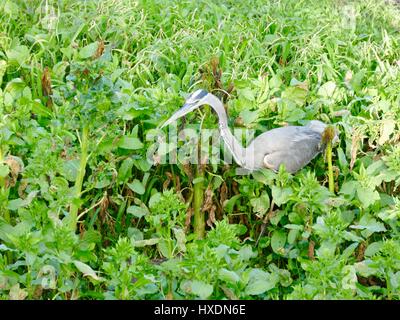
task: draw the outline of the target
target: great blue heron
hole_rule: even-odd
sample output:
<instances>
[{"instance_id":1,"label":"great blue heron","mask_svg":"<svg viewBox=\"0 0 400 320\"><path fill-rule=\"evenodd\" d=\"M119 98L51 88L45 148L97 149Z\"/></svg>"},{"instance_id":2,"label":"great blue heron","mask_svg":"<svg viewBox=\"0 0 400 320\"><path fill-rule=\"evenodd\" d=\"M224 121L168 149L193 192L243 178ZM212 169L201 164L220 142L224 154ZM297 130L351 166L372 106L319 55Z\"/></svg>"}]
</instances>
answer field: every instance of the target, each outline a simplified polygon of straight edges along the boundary
<instances>
[{"instance_id":1,"label":"great blue heron","mask_svg":"<svg viewBox=\"0 0 400 320\"><path fill-rule=\"evenodd\" d=\"M264 168L272 169L274 171L278 171L281 164L284 164L287 172L294 173L306 165L321 152L326 148L322 142L322 134L327 126L325 123L315 120L310 121L306 126L289 126L272 129L256 137L247 148L243 148L228 127L227 116L222 102L214 95L201 89L194 92L185 102L184 106L175 113L164 123L162 127L167 126L179 118L196 109L203 105L207 105L211 106L218 116L220 133L226 145L232 154L237 164L242 167L251 171L255 171ZM337 140L336 136L333 140Z\"/></svg>"}]
</instances>

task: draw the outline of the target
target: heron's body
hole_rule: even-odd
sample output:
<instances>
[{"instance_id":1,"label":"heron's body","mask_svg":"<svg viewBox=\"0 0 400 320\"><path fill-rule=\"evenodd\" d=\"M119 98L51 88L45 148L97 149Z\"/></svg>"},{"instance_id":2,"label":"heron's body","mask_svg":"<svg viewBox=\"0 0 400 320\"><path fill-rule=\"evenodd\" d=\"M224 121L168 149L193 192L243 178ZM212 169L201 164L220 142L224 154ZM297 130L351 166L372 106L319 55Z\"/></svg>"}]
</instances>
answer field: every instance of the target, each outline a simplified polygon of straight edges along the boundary
<instances>
[{"instance_id":1,"label":"heron's body","mask_svg":"<svg viewBox=\"0 0 400 320\"><path fill-rule=\"evenodd\" d=\"M295 172L305 166L323 150L323 146L321 143L321 133L306 126L288 126L273 129L262 134L255 138L246 149L247 158L242 166L247 169L252 170L257 170L263 168L268 168L278 172L280 164L283 164L288 172Z\"/></svg>"},{"instance_id":2,"label":"heron's body","mask_svg":"<svg viewBox=\"0 0 400 320\"><path fill-rule=\"evenodd\" d=\"M220 131L222 137L226 145L232 154L237 164L246 169L253 171L264 168L268 168L275 171L279 170L280 165L284 164L287 171L293 173L297 171L306 165L322 151L325 147L322 142L322 134L326 127L325 123L315 120L311 121L305 126L288 126L273 129L262 134L257 137L251 142L247 148L243 148L231 132L227 125L227 116L221 101L215 96L203 90L198 90L187 100L184 106L162 125L165 126L202 105L207 104L211 106L218 115Z\"/></svg>"}]
</instances>

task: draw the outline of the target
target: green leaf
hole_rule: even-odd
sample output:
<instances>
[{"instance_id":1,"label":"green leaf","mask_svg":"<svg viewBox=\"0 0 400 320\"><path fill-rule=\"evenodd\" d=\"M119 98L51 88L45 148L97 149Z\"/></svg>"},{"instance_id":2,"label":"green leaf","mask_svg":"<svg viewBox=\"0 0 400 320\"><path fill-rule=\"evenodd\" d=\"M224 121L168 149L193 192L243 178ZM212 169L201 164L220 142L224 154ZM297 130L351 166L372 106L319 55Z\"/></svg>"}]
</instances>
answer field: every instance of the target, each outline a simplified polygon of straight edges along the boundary
<instances>
[{"instance_id":1,"label":"green leaf","mask_svg":"<svg viewBox=\"0 0 400 320\"><path fill-rule=\"evenodd\" d=\"M79 53L79 57L82 59L86 59L92 57L95 53L98 47L98 43L96 42L94 42L82 48Z\"/></svg>"},{"instance_id":2,"label":"green leaf","mask_svg":"<svg viewBox=\"0 0 400 320\"><path fill-rule=\"evenodd\" d=\"M300 231L296 229L291 229L288 234L288 243L290 244L294 244L297 238L300 233Z\"/></svg>"},{"instance_id":3,"label":"green leaf","mask_svg":"<svg viewBox=\"0 0 400 320\"><path fill-rule=\"evenodd\" d=\"M237 89L237 90L241 98L242 97L246 99L246 100L253 101L255 100L255 95L253 91L251 89L247 88L246 88Z\"/></svg>"},{"instance_id":4,"label":"green leaf","mask_svg":"<svg viewBox=\"0 0 400 320\"><path fill-rule=\"evenodd\" d=\"M5 13L11 17L12 19L16 19L17 16L18 18L19 12L19 8L18 4L10 0L7 0L4 5L3 10L4 8L4 13Z\"/></svg>"},{"instance_id":5,"label":"green leaf","mask_svg":"<svg viewBox=\"0 0 400 320\"><path fill-rule=\"evenodd\" d=\"M68 160L63 163L62 170L62 174L68 181L75 182L80 164L80 160L78 159L74 159L72 160Z\"/></svg>"},{"instance_id":6,"label":"green leaf","mask_svg":"<svg viewBox=\"0 0 400 320\"><path fill-rule=\"evenodd\" d=\"M277 206L280 206L290 200L289 199L289 198L292 194L292 189L290 188L281 188L277 186L271 186L272 193L272 197L274 201Z\"/></svg>"},{"instance_id":7,"label":"green leaf","mask_svg":"<svg viewBox=\"0 0 400 320\"><path fill-rule=\"evenodd\" d=\"M382 120L380 131L380 137L378 140L378 144L382 145L389 140L391 134L394 132L396 124L396 121L391 119L384 119L386 120Z\"/></svg>"},{"instance_id":8,"label":"green leaf","mask_svg":"<svg viewBox=\"0 0 400 320\"><path fill-rule=\"evenodd\" d=\"M175 237L177 241L177 248L182 252L186 252L186 236L184 230L180 228L175 228L171 229L173 230Z\"/></svg>"},{"instance_id":9,"label":"green leaf","mask_svg":"<svg viewBox=\"0 0 400 320\"><path fill-rule=\"evenodd\" d=\"M127 208L127 213L132 215L138 218L140 218L146 215L148 212L147 210L141 207L134 205Z\"/></svg>"},{"instance_id":10,"label":"green leaf","mask_svg":"<svg viewBox=\"0 0 400 320\"><path fill-rule=\"evenodd\" d=\"M143 232L137 228L133 227L129 227L127 233L129 238L130 236L131 240L132 241L143 240Z\"/></svg>"},{"instance_id":11,"label":"green leaf","mask_svg":"<svg viewBox=\"0 0 400 320\"><path fill-rule=\"evenodd\" d=\"M145 188L141 182L137 179L136 179L131 183L129 183L127 184L130 189L135 192L139 194L139 195L143 195L145 192Z\"/></svg>"},{"instance_id":12,"label":"green leaf","mask_svg":"<svg viewBox=\"0 0 400 320\"><path fill-rule=\"evenodd\" d=\"M275 230L272 235L271 240L271 246L274 252L278 254L283 254L284 252L284 248L286 241L286 233L283 231L279 230Z\"/></svg>"},{"instance_id":13,"label":"green leaf","mask_svg":"<svg viewBox=\"0 0 400 320\"><path fill-rule=\"evenodd\" d=\"M134 159L133 162L136 168L137 168L141 171L145 172L149 171L152 166L152 163L151 163L145 159L141 158L139 159Z\"/></svg>"},{"instance_id":14,"label":"green leaf","mask_svg":"<svg viewBox=\"0 0 400 320\"><path fill-rule=\"evenodd\" d=\"M327 99L332 98L334 92L336 88L336 84L332 81L328 81L319 88L317 94L323 98Z\"/></svg>"},{"instance_id":15,"label":"green leaf","mask_svg":"<svg viewBox=\"0 0 400 320\"><path fill-rule=\"evenodd\" d=\"M253 211L262 215L267 212L270 206L270 200L268 194L265 192L263 192L263 193L260 197L251 199L250 202L251 206L253 207Z\"/></svg>"},{"instance_id":16,"label":"green leaf","mask_svg":"<svg viewBox=\"0 0 400 320\"><path fill-rule=\"evenodd\" d=\"M9 173L10 172L9 170L9 166L5 164L0 164L0 177L2 178L6 177Z\"/></svg>"},{"instance_id":17,"label":"green leaf","mask_svg":"<svg viewBox=\"0 0 400 320\"><path fill-rule=\"evenodd\" d=\"M28 196L24 199L19 198L14 200L9 201L8 204L7 208L10 210L15 210L28 206L32 201L35 196L36 196L37 192L38 191L32 191L34 192L30 192Z\"/></svg>"},{"instance_id":18,"label":"green leaf","mask_svg":"<svg viewBox=\"0 0 400 320\"><path fill-rule=\"evenodd\" d=\"M118 145L120 148L124 149L135 150L142 149L144 145L143 144L139 139L135 137L123 136Z\"/></svg>"},{"instance_id":19,"label":"green leaf","mask_svg":"<svg viewBox=\"0 0 400 320\"><path fill-rule=\"evenodd\" d=\"M232 213L233 211L234 206L236 202L241 196L242 195L238 194L232 197L228 200L225 201L224 206L224 211L228 213Z\"/></svg>"},{"instance_id":20,"label":"green leaf","mask_svg":"<svg viewBox=\"0 0 400 320\"><path fill-rule=\"evenodd\" d=\"M259 295L276 287L279 280L279 276L277 275L271 274L260 269L253 268L250 273L250 278L248 283L245 289L245 293L248 295Z\"/></svg>"},{"instance_id":21,"label":"green leaf","mask_svg":"<svg viewBox=\"0 0 400 320\"><path fill-rule=\"evenodd\" d=\"M219 280L227 282L233 284L237 283L240 281L240 277L233 271L228 270L224 268L223 268L219 270L218 277Z\"/></svg>"},{"instance_id":22,"label":"green leaf","mask_svg":"<svg viewBox=\"0 0 400 320\"><path fill-rule=\"evenodd\" d=\"M95 280L99 281L103 281L104 279L98 276L97 275L95 271L88 265L80 261L74 260L76 261L73 261L74 264L79 271L83 273L84 276L86 276L90 277Z\"/></svg>"},{"instance_id":23,"label":"green leaf","mask_svg":"<svg viewBox=\"0 0 400 320\"><path fill-rule=\"evenodd\" d=\"M364 214L357 225L351 225L350 227L354 229L358 229L365 230L362 232L363 236L368 237L373 233L386 231L386 229L383 223L379 222L373 217L369 214Z\"/></svg>"},{"instance_id":24,"label":"green leaf","mask_svg":"<svg viewBox=\"0 0 400 320\"><path fill-rule=\"evenodd\" d=\"M127 158L122 162L118 172L118 181L122 182L125 181L130 178L133 165L133 159L131 158Z\"/></svg>"},{"instance_id":25,"label":"green leaf","mask_svg":"<svg viewBox=\"0 0 400 320\"><path fill-rule=\"evenodd\" d=\"M162 195L160 192L155 192L157 193L153 194L149 200L148 206L151 208L152 208L159 202L160 202Z\"/></svg>"},{"instance_id":26,"label":"green leaf","mask_svg":"<svg viewBox=\"0 0 400 320\"><path fill-rule=\"evenodd\" d=\"M247 261L257 256L257 253L253 251L252 247L249 245L245 245L238 251L238 255L241 261Z\"/></svg>"},{"instance_id":27,"label":"green leaf","mask_svg":"<svg viewBox=\"0 0 400 320\"><path fill-rule=\"evenodd\" d=\"M361 203L363 208L367 208L371 205L375 203L376 201L380 200L379 193L375 190L373 190L369 188L365 188L361 186L360 185L357 189L357 196Z\"/></svg>"},{"instance_id":28,"label":"green leaf","mask_svg":"<svg viewBox=\"0 0 400 320\"><path fill-rule=\"evenodd\" d=\"M364 253L365 257L370 257L374 255L380 251L383 245L383 243L382 241L378 241L370 244L369 245L366 249Z\"/></svg>"},{"instance_id":29,"label":"green leaf","mask_svg":"<svg viewBox=\"0 0 400 320\"><path fill-rule=\"evenodd\" d=\"M19 45L7 51L6 52L9 64L15 64L20 66L24 64L29 58L30 56L30 52L28 47L23 45Z\"/></svg>"},{"instance_id":30,"label":"green leaf","mask_svg":"<svg viewBox=\"0 0 400 320\"><path fill-rule=\"evenodd\" d=\"M258 111L243 110L239 115L242 119L244 124L247 125L252 123L256 121L258 117Z\"/></svg>"},{"instance_id":31,"label":"green leaf","mask_svg":"<svg viewBox=\"0 0 400 320\"><path fill-rule=\"evenodd\" d=\"M1 86L4 74L5 74L7 67L7 62L3 60L0 60L0 86Z\"/></svg>"},{"instance_id":32,"label":"green leaf","mask_svg":"<svg viewBox=\"0 0 400 320\"><path fill-rule=\"evenodd\" d=\"M307 95L307 90L304 89L297 86L293 86L286 88L282 93L282 98L285 99L289 100L293 102L298 106L302 106L305 103Z\"/></svg>"},{"instance_id":33,"label":"green leaf","mask_svg":"<svg viewBox=\"0 0 400 320\"><path fill-rule=\"evenodd\" d=\"M132 242L133 246L137 247L141 247L154 245L158 243L159 243L160 239L159 238L155 238L142 240L135 240L134 241L132 237Z\"/></svg>"},{"instance_id":34,"label":"green leaf","mask_svg":"<svg viewBox=\"0 0 400 320\"><path fill-rule=\"evenodd\" d=\"M191 290L192 294L199 296L202 299L207 299L213 292L213 286L202 281L196 280L195 280L191 282Z\"/></svg>"},{"instance_id":35,"label":"green leaf","mask_svg":"<svg viewBox=\"0 0 400 320\"><path fill-rule=\"evenodd\" d=\"M348 181L343 184L340 190L340 193L346 195L351 199L355 196L356 191L359 184L357 181Z\"/></svg>"}]
</instances>

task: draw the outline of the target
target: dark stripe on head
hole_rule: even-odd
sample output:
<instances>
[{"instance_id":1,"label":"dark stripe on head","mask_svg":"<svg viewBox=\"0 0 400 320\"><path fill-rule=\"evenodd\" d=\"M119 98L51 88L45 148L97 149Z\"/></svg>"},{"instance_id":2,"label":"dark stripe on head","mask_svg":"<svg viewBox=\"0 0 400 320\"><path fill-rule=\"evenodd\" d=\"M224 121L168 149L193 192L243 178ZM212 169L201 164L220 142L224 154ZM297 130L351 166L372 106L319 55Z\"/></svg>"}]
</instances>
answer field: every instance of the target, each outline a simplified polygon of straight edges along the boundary
<instances>
[{"instance_id":1,"label":"dark stripe on head","mask_svg":"<svg viewBox=\"0 0 400 320\"><path fill-rule=\"evenodd\" d=\"M206 90L200 89L196 91L191 95L190 95L186 102L188 103L197 101L201 99L207 95L209 93Z\"/></svg>"}]
</instances>

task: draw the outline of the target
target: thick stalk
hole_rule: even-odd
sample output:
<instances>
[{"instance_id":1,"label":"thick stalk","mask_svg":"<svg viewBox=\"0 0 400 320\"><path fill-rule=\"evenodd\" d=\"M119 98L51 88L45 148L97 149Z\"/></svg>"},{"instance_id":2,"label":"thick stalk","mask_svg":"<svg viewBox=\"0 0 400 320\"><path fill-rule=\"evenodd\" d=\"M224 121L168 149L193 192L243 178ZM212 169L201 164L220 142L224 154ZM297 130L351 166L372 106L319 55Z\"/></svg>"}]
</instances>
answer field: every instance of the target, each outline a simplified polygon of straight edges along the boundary
<instances>
[{"instance_id":1,"label":"thick stalk","mask_svg":"<svg viewBox=\"0 0 400 320\"><path fill-rule=\"evenodd\" d=\"M83 182L86 170L86 166L88 158L88 145L89 131L87 126L82 129L81 142L81 148L80 163L75 183L74 196L74 200L80 200ZM70 224L72 229L76 230L77 220L77 214L80 207L76 202L71 204L70 211Z\"/></svg>"},{"instance_id":2,"label":"thick stalk","mask_svg":"<svg viewBox=\"0 0 400 320\"><path fill-rule=\"evenodd\" d=\"M202 209L203 197L204 190L203 189L203 180L204 174L202 170L200 164L197 168L195 182L193 192L193 198L194 220L194 232L197 239L203 239L205 232L205 221L204 214L201 209Z\"/></svg>"},{"instance_id":3,"label":"thick stalk","mask_svg":"<svg viewBox=\"0 0 400 320\"><path fill-rule=\"evenodd\" d=\"M6 187L6 181L4 177L0 177L0 196L6 200L7 200L9 195L9 191ZM11 218L9 210L5 207L2 209L4 210L3 215L4 220L9 224L11 224ZM13 261L13 253L9 251L9 252L6 253L6 263L10 265ZM0 163L2 163L4 159L3 151L0 147Z\"/></svg>"},{"instance_id":4,"label":"thick stalk","mask_svg":"<svg viewBox=\"0 0 400 320\"><path fill-rule=\"evenodd\" d=\"M1 177L0 178L0 192L4 198L8 199L8 190L6 190L6 182L5 178ZM12 222L11 221L10 213L8 209L6 208L4 208L3 216L5 221L8 223ZM0 147L0 163L2 163L4 159L3 151Z\"/></svg>"},{"instance_id":5,"label":"thick stalk","mask_svg":"<svg viewBox=\"0 0 400 320\"><path fill-rule=\"evenodd\" d=\"M333 193L334 193L334 180L332 162L332 141L328 141L327 146L326 154L327 158L328 166L328 173L329 191Z\"/></svg>"}]
</instances>

